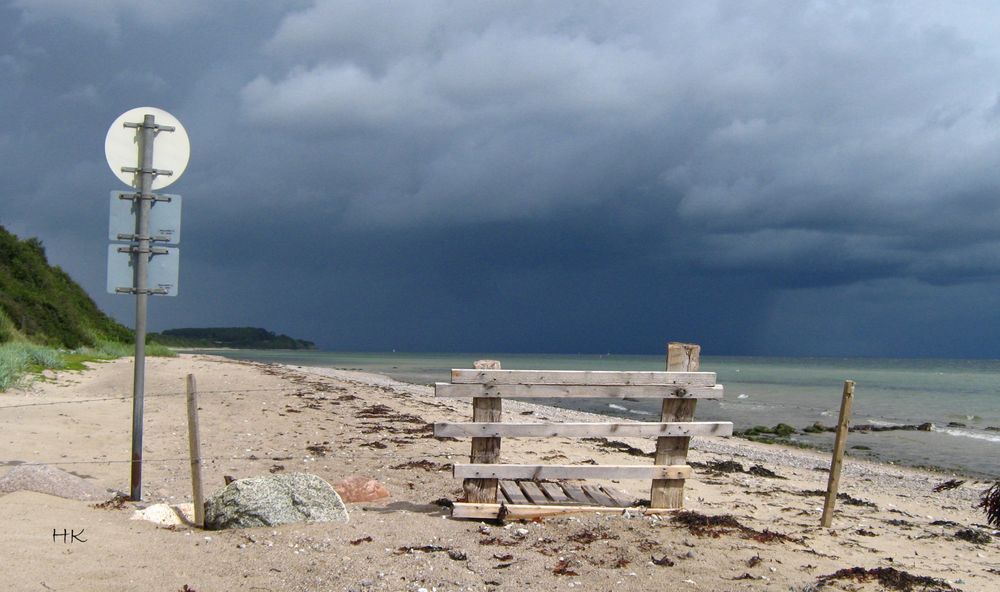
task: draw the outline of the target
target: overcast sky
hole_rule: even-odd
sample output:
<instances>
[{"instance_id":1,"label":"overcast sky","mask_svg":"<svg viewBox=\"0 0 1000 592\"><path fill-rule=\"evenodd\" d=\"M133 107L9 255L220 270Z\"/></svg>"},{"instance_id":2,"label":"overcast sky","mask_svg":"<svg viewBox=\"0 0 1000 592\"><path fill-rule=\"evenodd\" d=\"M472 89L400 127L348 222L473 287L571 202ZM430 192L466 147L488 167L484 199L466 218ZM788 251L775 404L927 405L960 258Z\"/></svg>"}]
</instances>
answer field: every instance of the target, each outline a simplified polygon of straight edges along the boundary
<instances>
[{"instance_id":1,"label":"overcast sky","mask_svg":"<svg viewBox=\"0 0 1000 592\"><path fill-rule=\"evenodd\" d=\"M131 327L134 299L105 293L109 191L123 188L104 160L106 130L120 113L141 105L166 109L186 126L193 150L186 173L166 191L184 196L179 296L150 302L150 328L259 325L340 350L659 353L670 339L701 343L706 354L1000 357L1000 15L995 2L463 2L115 0L2 0L0 27L0 223L22 237L40 237L51 259L82 284L103 309Z\"/></svg>"}]
</instances>

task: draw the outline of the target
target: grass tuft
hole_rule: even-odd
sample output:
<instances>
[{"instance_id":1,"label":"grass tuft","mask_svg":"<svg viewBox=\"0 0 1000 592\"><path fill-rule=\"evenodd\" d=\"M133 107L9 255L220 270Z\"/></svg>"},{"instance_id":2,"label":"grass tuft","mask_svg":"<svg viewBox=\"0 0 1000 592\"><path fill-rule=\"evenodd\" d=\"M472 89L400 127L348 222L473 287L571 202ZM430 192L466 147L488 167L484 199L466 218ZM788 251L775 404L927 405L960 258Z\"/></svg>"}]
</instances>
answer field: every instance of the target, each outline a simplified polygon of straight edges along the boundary
<instances>
[{"instance_id":1,"label":"grass tuft","mask_svg":"<svg viewBox=\"0 0 1000 592\"><path fill-rule=\"evenodd\" d=\"M51 348L23 342L7 342L0 345L0 390L6 390L21 383L26 374L43 370L48 368L61 369L65 367L65 363L58 351Z\"/></svg>"},{"instance_id":2,"label":"grass tuft","mask_svg":"<svg viewBox=\"0 0 1000 592\"><path fill-rule=\"evenodd\" d=\"M96 346L79 348L69 352L25 342L8 342L0 344L0 391L25 384L30 378L37 378L37 374L47 369L81 371L86 369L85 362L101 362L134 355L134 345L108 341L98 341ZM146 348L146 355L150 357L175 357L177 352L158 344L149 344Z\"/></svg>"}]
</instances>

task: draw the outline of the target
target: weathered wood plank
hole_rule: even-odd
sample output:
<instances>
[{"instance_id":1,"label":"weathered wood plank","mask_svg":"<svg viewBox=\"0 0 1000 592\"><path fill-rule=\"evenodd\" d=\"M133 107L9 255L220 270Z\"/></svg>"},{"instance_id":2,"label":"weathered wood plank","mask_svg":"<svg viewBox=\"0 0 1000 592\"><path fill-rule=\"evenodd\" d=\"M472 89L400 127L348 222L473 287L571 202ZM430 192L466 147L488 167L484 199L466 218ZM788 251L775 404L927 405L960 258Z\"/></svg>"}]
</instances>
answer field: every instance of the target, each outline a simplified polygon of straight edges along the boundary
<instances>
[{"instance_id":1,"label":"weathered wood plank","mask_svg":"<svg viewBox=\"0 0 1000 592\"><path fill-rule=\"evenodd\" d=\"M631 507L634 501L628 494L609 486L601 486L600 489L614 501L615 505L625 508L626 507Z\"/></svg>"},{"instance_id":2,"label":"weathered wood plank","mask_svg":"<svg viewBox=\"0 0 1000 592\"><path fill-rule=\"evenodd\" d=\"M725 395L723 385L707 386L647 385L639 386L604 385L593 386L581 385L498 385L435 383L435 396L457 398L467 397L480 398L654 398L701 399L721 398Z\"/></svg>"},{"instance_id":3,"label":"weathered wood plank","mask_svg":"<svg viewBox=\"0 0 1000 592\"><path fill-rule=\"evenodd\" d=\"M561 483L562 486L567 495L574 501L580 504L589 505L593 505L594 503L592 499L587 496L580 485L572 483Z\"/></svg>"},{"instance_id":4,"label":"weathered wood plank","mask_svg":"<svg viewBox=\"0 0 1000 592\"><path fill-rule=\"evenodd\" d=\"M578 513L607 512L610 508L590 505L522 505L506 504L504 516L505 520L514 520L550 517ZM500 504L476 504L457 502L453 505L452 518L479 519L498 519L500 512Z\"/></svg>"},{"instance_id":5,"label":"weathered wood plank","mask_svg":"<svg viewBox=\"0 0 1000 592\"><path fill-rule=\"evenodd\" d=\"M497 479L466 479L463 483L465 501L475 503L495 503L497 499ZM470 462L475 463L495 463L499 461L500 453L501 439L497 437L488 438L472 438ZM472 402L473 406L473 422L502 422L502 399L474 398ZM499 368L499 362L482 360L474 363L476 369L485 368Z\"/></svg>"},{"instance_id":6,"label":"weathered wood plank","mask_svg":"<svg viewBox=\"0 0 1000 592\"><path fill-rule=\"evenodd\" d=\"M716 374L712 372L633 372L611 371L559 371L452 369L451 374L451 384L478 384L501 385L533 384L538 385L607 385L630 386L671 385L688 386L712 386L716 384Z\"/></svg>"},{"instance_id":7,"label":"weathered wood plank","mask_svg":"<svg viewBox=\"0 0 1000 592\"><path fill-rule=\"evenodd\" d=\"M608 507L618 507L614 500L597 487L592 485L583 485L582 488L598 505Z\"/></svg>"},{"instance_id":8,"label":"weathered wood plank","mask_svg":"<svg viewBox=\"0 0 1000 592\"><path fill-rule=\"evenodd\" d=\"M496 503L497 483L495 479L468 479L462 483L466 501L474 503ZM470 462L475 463L494 463L499 462L501 439L497 437L472 438ZM502 399L477 398L473 399L473 422L499 422L502 418Z\"/></svg>"},{"instance_id":9,"label":"weathered wood plank","mask_svg":"<svg viewBox=\"0 0 1000 592\"><path fill-rule=\"evenodd\" d=\"M732 422L654 422L604 423L516 423L456 422L456 423L434 423L434 436L439 437L591 437L599 436L640 437L717 436L731 436L733 429Z\"/></svg>"},{"instance_id":10,"label":"weathered wood plank","mask_svg":"<svg viewBox=\"0 0 1000 592\"><path fill-rule=\"evenodd\" d=\"M667 508L671 509L683 507L684 489L684 480L654 480L651 485L650 508ZM667 371L697 371L700 366L700 345L677 343L668 343ZM654 460L654 465L673 465L686 463L690 437L672 438L662 437L658 438ZM692 400L664 399L661 410L661 422L690 422L694 417L696 401Z\"/></svg>"},{"instance_id":11,"label":"weathered wood plank","mask_svg":"<svg viewBox=\"0 0 1000 592\"><path fill-rule=\"evenodd\" d=\"M506 498L510 503L517 504L530 504L534 502L526 498L518 486L514 481L506 480L501 480L499 483L500 488Z\"/></svg>"},{"instance_id":12,"label":"weathered wood plank","mask_svg":"<svg viewBox=\"0 0 1000 592\"><path fill-rule=\"evenodd\" d=\"M519 481L518 484L531 503L538 505L550 503L550 501L536 483L529 481Z\"/></svg>"},{"instance_id":13,"label":"weathered wood plank","mask_svg":"<svg viewBox=\"0 0 1000 592\"><path fill-rule=\"evenodd\" d=\"M691 468L686 465L552 465L503 464L455 464L453 472L455 478L502 479L592 479L596 478L615 479L683 479L690 476Z\"/></svg>"},{"instance_id":14,"label":"weathered wood plank","mask_svg":"<svg viewBox=\"0 0 1000 592\"><path fill-rule=\"evenodd\" d=\"M609 507L589 505L514 505L506 504L504 516L506 520L517 520L549 517L579 513L609 512ZM498 519L500 512L501 504L476 504L457 502L453 505L452 517L462 519ZM661 515L676 512L676 509L664 509L638 508L633 509L645 515ZM614 510L619 510L622 508L610 508Z\"/></svg>"},{"instance_id":15,"label":"weathered wood plank","mask_svg":"<svg viewBox=\"0 0 1000 592\"><path fill-rule=\"evenodd\" d=\"M654 508L651 507L647 508L642 508L641 513L646 516L659 515L666 515L676 513L684 510L681 508Z\"/></svg>"},{"instance_id":16,"label":"weathered wood plank","mask_svg":"<svg viewBox=\"0 0 1000 592\"><path fill-rule=\"evenodd\" d=\"M551 482L540 482L539 485L553 502L560 504L564 504L571 501L559 484Z\"/></svg>"}]
</instances>

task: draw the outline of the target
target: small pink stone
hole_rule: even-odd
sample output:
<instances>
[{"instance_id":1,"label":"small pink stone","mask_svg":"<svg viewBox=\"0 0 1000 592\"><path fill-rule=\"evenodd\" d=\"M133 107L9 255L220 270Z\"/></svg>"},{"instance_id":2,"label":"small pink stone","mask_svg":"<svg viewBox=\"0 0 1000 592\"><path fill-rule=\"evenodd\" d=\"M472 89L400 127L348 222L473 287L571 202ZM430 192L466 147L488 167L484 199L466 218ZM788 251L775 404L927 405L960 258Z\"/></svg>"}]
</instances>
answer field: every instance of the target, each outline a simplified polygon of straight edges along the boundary
<instances>
[{"instance_id":1,"label":"small pink stone","mask_svg":"<svg viewBox=\"0 0 1000 592\"><path fill-rule=\"evenodd\" d=\"M380 483L376 480L371 478L358 475L349 477L334 485L334 488L345 503L362 502L371 501L390 496L389 491Z\"/></svg>"}]
</instances>

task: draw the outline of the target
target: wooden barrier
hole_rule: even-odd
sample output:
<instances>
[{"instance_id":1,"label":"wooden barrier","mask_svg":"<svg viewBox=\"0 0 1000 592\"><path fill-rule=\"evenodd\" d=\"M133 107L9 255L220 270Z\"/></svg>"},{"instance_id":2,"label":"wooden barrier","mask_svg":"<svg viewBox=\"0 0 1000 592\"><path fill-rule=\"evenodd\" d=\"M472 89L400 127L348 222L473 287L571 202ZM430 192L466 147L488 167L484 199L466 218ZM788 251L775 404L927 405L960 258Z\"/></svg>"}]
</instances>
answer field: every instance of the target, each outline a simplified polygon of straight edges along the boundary
<instances>
[{"instance_id":1,"label":"wooden barrier","mask_svg":"<svg viewBox=\"0 0 1000 592\"><path fill-rule=\"evenodd\" d=\"M473 437L470 464L455 464L454 477L464 479L465 500L454 504L452 516L462 518L525 518L633 506L630 497L608 486L580 485L559 480L602 479L652 479L650 511L682 508L684 479L691 477L691 469L685 462L691 436L732 436L732 422L692 422L696 399L723 397L723 389L712 372L698 372L698 346L672 343L668 346L667 372L501 370L497 361L477 362L475 369L453 369L451 383L436 383L436 397L471 397L473 401L473 422L434 424L434 435L440 437ZM657 451L653 465L542 465L500 464L499 453L503 437L555 437L657 437ZM662 398L661 422L540 423L502 423L502 398ZM503 499L498 502L498 487Z\"/></svg>"}]
</instances>

